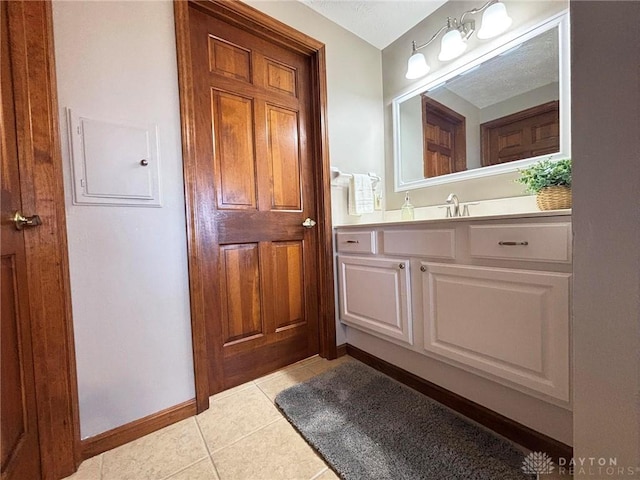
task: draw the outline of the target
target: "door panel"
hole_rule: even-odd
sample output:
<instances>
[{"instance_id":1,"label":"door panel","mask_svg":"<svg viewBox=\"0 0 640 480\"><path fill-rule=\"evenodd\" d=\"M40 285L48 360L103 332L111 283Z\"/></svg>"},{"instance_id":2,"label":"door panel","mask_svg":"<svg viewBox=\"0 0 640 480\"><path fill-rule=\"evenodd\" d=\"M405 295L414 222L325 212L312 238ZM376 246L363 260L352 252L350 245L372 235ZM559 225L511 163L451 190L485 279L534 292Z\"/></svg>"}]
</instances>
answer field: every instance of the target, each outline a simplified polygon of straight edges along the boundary
<instances>
[{"instance_id":1,"label":"door panel","mask_svg":"<svg viewBox=\"0 0 640 480\"><path fill-rule=\"evenodd\" d=\"M209 65L210 71L230 77L239 80L250 82L251 66L251 56L250 51L226 41L211 35L209 38Z\"/></svg>"},{"instance_id":2,"label":"door panel","mask_svg":"<svg viewBox=\"0 0 640 480\"><path fill-rule=\"evenodd\" d=\"M16 211L22 211L15 109L13 90L12 66L10 61L7 2L0 2L1 22L0 26L1 44L0 58L1 66L1 81L0 86L2 101L0 124L1 141L0 146L2 181L1 203L2 207L0 272L1 306L0 337L0 426L1 436L0 440L1 480L40 479L40 457L36 410L35 385L31 338L26 259L24 239L24 231L18 231L10 220Z\"/></svg>"},{"instance_id":3,"label":"door panel","mask_svg":"<svg viewBox=\"0 0 640 480\"><path fill-rule=\"evenodd\" d=\"M254 112L252 99L214 90L212 90L212 105L213 129L215 133L214 161L218 182L218 209L239 208L256 208L255 170L253 118Z\"/></svg>"},{"instance_id":4,"label":"door panel","mask_svg":"<svg viewBox=\"0 0 640 480\"><path fill-rule=\"evenodd\" d=\"M301 210L300 169L298 130L298 113L271 105L267 105L267 144L271 175L272 189L271 208L275 210Z\"/></svg>"},{"instance_id":5,"label":"door panel","mask_svg":"<svg viewBox=\"0 0 640 480\"><path fill-rule=\"evenodd\" d=\"M284 329L299 326L305 322L304 307L304 283L303 250L302 242L273 242L273 256L274 273L273 280L274 296L277 300L274 305L276 324L276 333Z\"/></svg>"},{"instance_id":6,"label":"door panel","mask_svg":"<svg viewBox=\"0 0 640 480\"><path fill-rule=\"evenodd\" d=\"M266 87L271 90L275 90L281 93L283 92L291 95L295 97L297 90L297 74L295 67L282 64L270 58L265 58L266 70Z\"/></svg>"},{"instance_id":7,"label":"door panel","mask_svg":"<svg viewBox=\"0 0 640 480\"><path fill-rule=\"evenodd\" d=\"M220 259L222 272L220 285L224 301L222 318L226 320L223 324L224 332L224 344L228 345L236 342L240 342L264 333L262 311L262 304L260 296L260 274L258 244L247 244L245 245L226 245L222 247Z\"/></svg>"},{"instance_id":8,"label":"door panel","mask_svg":"<svg viewBox=\"0 0 640 480\"><path fill-rule=\"evenodd\" d=\"M1 343L2 353L2 431L1 454L2 470L4 471L11 457L15 455L20 442L28 431L27 416L24 399L25 387L23 380L25 373L23 368L24 362L23 353L20 347L20 320L18 313L17 273L15 263L16 255L3 255L1 259L1 276L0 280L2 309ZM5 385L11 385L13 388L6 388Z\"/></svg>"},{"instance_id":9,"label":"door panel","mask_svg":"<svg viewBox=\"0 0 640 480\"><path fill-rule=\"evenodd\" d=\"M196 172L199 192L214 192L215 203L207 201L198 204L201 237L197 241L205 247L199 260L209 282L203 287L207 301L205 309L211 393L242 383L318 352L318 272L315 266L318 252L314 233L301 226L306 217L316 217L313 159L307 145L307 133L310 129L310 69L309 58L221 21L191 6L189 10L191 58L193 73L197 159Z\"/></svg>"}]
</instances>

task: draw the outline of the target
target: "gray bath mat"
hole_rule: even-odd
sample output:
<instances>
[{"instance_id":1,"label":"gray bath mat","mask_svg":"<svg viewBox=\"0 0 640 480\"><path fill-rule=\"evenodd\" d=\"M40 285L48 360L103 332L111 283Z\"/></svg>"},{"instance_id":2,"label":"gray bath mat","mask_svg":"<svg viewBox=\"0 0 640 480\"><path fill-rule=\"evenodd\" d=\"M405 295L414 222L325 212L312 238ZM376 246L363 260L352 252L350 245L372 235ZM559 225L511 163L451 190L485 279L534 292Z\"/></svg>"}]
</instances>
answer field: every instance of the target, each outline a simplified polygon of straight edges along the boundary
<instances>
[{"instance_id":1,"label":"gray bath mat","mask_svg":"<svg viewBox=\"0 0 640 480\"><path fill-rule=\"evenodd\" d=\"M276 403L291 423L344 480L388 479L461 480L531 480L521 470L523 454L506 441L478 427L432 400L359 362L353 361L342 365L317 377L281 392L276 398Z\"/></svg>"}]
</instances>

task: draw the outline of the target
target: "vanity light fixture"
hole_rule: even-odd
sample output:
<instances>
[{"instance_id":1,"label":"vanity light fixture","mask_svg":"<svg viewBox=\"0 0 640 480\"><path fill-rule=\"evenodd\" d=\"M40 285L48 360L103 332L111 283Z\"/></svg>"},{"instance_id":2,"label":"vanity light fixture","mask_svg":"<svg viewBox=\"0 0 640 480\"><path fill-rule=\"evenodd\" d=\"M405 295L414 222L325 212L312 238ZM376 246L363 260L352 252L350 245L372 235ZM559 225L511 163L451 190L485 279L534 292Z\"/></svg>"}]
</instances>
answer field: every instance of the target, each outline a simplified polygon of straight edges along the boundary
<instances>
[{"instance_id":1,"label":"vanity light fixture","mask_svg":"<svg viewBox=\"0 0 640 480\"><path fill-rule=\"evenodd\" d=\"M443 36L441 42L441 47L438 59L440 61L449 61L459 56L466 50L467 46L466 40L473 31L473 30L464 31L465 27L462 24L462 28L458 27L456 18L447 17L447 21L446 32Z\"/></svg>"},{"instance_id":2,"label":"vanity light fixture","mask_svg":"<svg viewBox=\"0 0 640 480\"><path fill-rule=\"evenodd\" d=\"M433 42L442 32L447 32L442 36L440 52L437 58L442 62L451 60L462 54L467 49L467 41L475 31L475 20L465 20L466 16L483 12L481 29L477 32L478 38L483 39L492 38L504 32L512 24L512 19L508 16L505 5L498 0L490 0L481 7L464 12L459 21L455 18L448 17L446 25L441 28L425 43L418 46L414 40L412 44L412 54L409 59L406 79L415 79L426 75L430 68L423 54L418 52Z\"/></svg>"}]
</instances>

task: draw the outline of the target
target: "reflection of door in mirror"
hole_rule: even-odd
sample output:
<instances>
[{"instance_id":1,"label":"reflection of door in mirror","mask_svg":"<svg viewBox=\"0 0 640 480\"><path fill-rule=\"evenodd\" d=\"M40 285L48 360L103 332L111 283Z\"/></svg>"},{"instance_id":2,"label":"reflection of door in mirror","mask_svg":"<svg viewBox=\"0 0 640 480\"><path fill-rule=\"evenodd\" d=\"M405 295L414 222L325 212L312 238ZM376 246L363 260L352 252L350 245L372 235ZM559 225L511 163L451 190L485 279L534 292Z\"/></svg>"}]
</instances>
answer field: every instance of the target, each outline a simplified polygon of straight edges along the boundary
<instances>
[{"instance_id":1,"label":"reflection of door in mirror","mask_svg":"<svg viewBox=\"0 0 640 480\"><path fill-rule=\"evenodd\" d=\"M393 100L395 191L399 191L499 173L513 172L543 158L561 159L570 156L569 67L568 22L566 16L560 16L485 55L471 59L468 63L453 71L437 72L429 77L431 81ZM451 121L454 125L443 127L442 109L452 111L463 117L465 126L460 134L463 138L464 146L458 150L462 156L456 159L457 154L448 150L448 142L454 142L457 121ZM488 129L494 137L491 141L481 139L483 134L489 135ZM429 115L424 112L432 105L440 105ZM426 96L436 103L424 104ZM487 151L489 143L493 145L489 155Z\"/></svg>"},{"instance_id":2,"label":"reflection of door in mirror","mask_svg":"<svg viewBox=\"0 0 640 480\"><path fill-rule=\"evenodd\" d=\"M423 94L422 99L424 170L424 177L427 178L466 170L466 138L465 129L466 121L465 117L452 109L434 100Z\"/></svg>"},{"instance_id":3,"label":"reflection of door in mirror","mask_svg":"<svg viewBox=\"0 0 640 480\"><path fill-rule=\"evenodd\" d=\"M552 101L509 115L481 124L481 140L482 166L489 166L558 152L560 148L559 127L559 101Z\"/></svg>"}]
</instances>

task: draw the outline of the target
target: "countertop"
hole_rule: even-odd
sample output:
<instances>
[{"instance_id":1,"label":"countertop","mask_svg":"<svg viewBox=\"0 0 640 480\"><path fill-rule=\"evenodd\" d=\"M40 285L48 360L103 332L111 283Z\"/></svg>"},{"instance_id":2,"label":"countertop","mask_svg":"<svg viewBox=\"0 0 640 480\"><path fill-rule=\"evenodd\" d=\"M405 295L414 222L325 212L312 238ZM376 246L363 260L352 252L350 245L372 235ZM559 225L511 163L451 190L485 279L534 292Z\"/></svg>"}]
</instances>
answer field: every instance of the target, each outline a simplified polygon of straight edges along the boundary
<instances>
[{"instance_id":1,"label":"countertop","mask_svg":"<svg viewBox=\"0 0 640 480\"><path fill-rule=\"evenodd\" d=\"M372 223L363 223L355 224L335 225L333 229L352 229L372 227L397 226L408 226L427 225L436 223L451 222L467 222L491 220L550 217L565 216L571 216L573 210L569 209L556 210L510 213L507 214L481 215L447 218L433 218L420 220L400 221L391 221Z\"/></svg>"}]
</instances>

